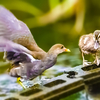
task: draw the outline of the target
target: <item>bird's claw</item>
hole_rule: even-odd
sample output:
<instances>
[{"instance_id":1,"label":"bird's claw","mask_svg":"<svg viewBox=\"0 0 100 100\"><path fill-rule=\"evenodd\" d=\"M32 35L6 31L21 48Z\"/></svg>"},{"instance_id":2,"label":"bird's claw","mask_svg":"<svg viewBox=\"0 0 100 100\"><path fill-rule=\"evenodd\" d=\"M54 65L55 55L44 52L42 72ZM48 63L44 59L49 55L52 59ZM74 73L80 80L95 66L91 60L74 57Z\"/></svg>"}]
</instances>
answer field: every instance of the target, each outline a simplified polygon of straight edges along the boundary
<instances>
[{"instance_id":1,"label":"bird's claw","mask_svg":"<svg viewBox=\"0 0 100 100\"><path fill-rule=\"evenodd\" d=\"M23 88L24 89L28 88L22 83L24 82L22 82L20 77L17 78L17 83L21 85Z\"/></svg>"},{"instance_id":2,"label":"bird's claw","mask_svg":"<svg viewBox=\"0 0 100 100\"><path fill-rule=\"evenodd\" d=\"M84 63L83 61L83 67L87 66L92 64L92 62L87 62L87 61L86 59Z\"/></svg>"},{"instance_id":3,"label":"bird's claw","mask_svg":"<svg viewBox=\"0 0 100 100\"><path fill-rule=\"evenodd\" d=\"M98 66L100 65L100 61L99 60L95 60L94 63L95 64Z\"/></svg>"}]
</instances>

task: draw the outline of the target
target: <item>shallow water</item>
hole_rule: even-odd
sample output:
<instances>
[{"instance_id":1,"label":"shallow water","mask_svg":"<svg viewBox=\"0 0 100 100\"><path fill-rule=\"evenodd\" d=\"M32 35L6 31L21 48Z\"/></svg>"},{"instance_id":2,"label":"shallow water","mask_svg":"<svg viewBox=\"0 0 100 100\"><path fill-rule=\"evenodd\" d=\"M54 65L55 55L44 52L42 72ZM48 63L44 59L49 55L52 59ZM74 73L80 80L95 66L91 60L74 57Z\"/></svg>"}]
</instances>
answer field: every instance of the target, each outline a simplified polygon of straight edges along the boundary
<instances>
[{"instance_id":1,"label":"shallow water","mask_svg":"<svg viewBox=\"0 0 100 100\"><path fill-rule=\"evenodd\" d=\"M0 77L0 91L1 93L5 92L6 93L13 92L17 92L23 90L23 88L18 84L16 80L18 79L14 77L9 76L11 75L5 74L1 74ZM63 74L66 69L66 67L63 67L55 65L55 66L49 69L43 73L41 81L43 78L43 80L46 79L51 79L53 77ZM27 85L25 82L23 83Z\"/></svg>"},{"instance_id":2,"label":"shallow water","mask_svg":"<svg viewBox=\"0 0 100 100\"><path fill-rule=\"evenodd\" d=\"M3 93L9 93L12 92L10 93L14 92L12 93L17 92L23 90L23 88L16 82L16 78L12 77L7 74L4 74L0 75L0 92Z\"/></svg>"}]
</instances>

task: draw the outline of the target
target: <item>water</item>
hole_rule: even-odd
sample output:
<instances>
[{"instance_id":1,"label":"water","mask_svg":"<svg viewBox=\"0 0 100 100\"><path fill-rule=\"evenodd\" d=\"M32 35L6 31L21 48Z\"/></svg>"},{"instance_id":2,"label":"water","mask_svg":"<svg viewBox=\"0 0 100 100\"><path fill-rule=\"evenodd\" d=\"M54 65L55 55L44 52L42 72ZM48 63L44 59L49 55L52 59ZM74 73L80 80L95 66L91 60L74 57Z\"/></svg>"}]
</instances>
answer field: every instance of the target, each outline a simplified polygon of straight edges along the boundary
<instances>
[{"instance_id":1,"label":"water","mask_svg":"<svg viewBox=\"0 0 100 100\"><path fill-rule=\"evenodd\" d=\"M23 88L16 82L16 78L12 77L7 74L3 74L1 75L0 76L0 93L12 93L17 92L23 90Z\"/></svg>"}]
</instances>

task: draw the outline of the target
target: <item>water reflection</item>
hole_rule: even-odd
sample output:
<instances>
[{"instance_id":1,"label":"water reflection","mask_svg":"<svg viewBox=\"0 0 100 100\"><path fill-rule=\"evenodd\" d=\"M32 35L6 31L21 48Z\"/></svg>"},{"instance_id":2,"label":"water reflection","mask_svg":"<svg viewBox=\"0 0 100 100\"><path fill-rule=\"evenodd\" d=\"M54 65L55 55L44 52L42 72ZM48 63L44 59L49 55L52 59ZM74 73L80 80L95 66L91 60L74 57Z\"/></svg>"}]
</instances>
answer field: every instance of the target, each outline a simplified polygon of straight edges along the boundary
<instances>
[{"instance_id":1,"label":"water reflection","mask_svg":"<svg viewBox=\"0 0 100 100\"><path fill-rule=\"evenodd\" d=\"M86 93L83 91L76 93L72 95L62 99L60 100L86 100Z\"/></svg>"},{"instance_id":2,"label":"water reflection","mask_svg":"<svg viewBox=\"0 0 100 100\"><path fill-rule=\"evenodd\" d=\"M100 100L100 81L98 82L96 82L92 84L93 83L86 85L87 99L90 100Z\"/></svg>"}]
</instances>

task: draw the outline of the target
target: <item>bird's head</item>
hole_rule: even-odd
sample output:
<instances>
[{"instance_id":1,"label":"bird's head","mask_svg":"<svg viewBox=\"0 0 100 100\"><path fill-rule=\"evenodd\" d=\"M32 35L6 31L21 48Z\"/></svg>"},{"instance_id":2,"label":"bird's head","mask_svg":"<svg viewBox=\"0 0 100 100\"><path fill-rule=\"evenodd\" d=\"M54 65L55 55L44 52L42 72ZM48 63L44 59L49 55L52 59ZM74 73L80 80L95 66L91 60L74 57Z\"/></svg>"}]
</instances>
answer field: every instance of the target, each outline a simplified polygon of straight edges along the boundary
<instances>
[{"instance_id":1,"label":"bird's head","mask_svg":"<svg viewBox=\"0 0 100 100\"><path fill-rule=\"evenodd\" d=\"M69 52L71 51L63 46L65 45L60 44L56 44L52 46L48 52L50 54L58 55L59 54L65 52Z\"/></svg>"},{"instance_id":2,"label":"bird's head","mask_svg":"<svg viewBox=\"0 0 100 100\"><path fill-rule=\"evenodd\" d=\"M94 36L94 42L95 40L94 48L97 49L99 48L99 44L100 40L99 41L100 35L100 30L96 30L96 32L95 30L93 34Z\"/></svg>"}]
</instances>

